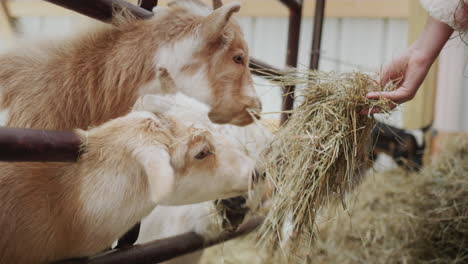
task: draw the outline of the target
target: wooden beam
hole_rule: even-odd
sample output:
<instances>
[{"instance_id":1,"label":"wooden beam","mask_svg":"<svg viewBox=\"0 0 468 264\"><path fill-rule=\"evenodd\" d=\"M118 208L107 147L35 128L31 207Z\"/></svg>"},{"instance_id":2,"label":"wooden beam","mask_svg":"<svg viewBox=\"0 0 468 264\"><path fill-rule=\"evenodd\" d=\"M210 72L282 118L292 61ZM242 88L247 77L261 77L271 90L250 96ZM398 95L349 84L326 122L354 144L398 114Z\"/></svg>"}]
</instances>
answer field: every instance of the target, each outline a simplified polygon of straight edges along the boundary
<instances>
[{"instance_id":1,"label":"wooden beam","mask_svg":"<svg viewBox=\"0 0 468 264\"><path fill-rule=\"evenodd\" d=\"M375 18L407 18L409 14L409 2L414 0L327 0L327 4L325 12L326 17ZM12 17L35 16L63 16L76 15L75 13L42 1L32 0L13 1L9 0L8 4ZM289 10L282 3L276 0L238 0L243 4L239 16L274 17L289 17ZM303 17L312 17L315 11L315 0L304 0ZM168 1L160 1L162 6L167 5ZM212 0L202 0L210 5ZM225 0L225 4L234 0ZM135 3L138 1L134 0L131 3Z\"/></svg>"}]
</instances>

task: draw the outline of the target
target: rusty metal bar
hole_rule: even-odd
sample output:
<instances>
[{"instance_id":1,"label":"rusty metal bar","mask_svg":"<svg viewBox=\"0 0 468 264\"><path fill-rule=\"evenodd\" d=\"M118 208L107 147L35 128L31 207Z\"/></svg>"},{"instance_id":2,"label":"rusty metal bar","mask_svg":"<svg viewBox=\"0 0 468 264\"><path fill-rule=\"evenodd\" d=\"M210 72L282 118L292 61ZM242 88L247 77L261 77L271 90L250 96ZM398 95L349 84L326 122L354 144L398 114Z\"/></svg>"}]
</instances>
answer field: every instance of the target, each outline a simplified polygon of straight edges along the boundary
<instances>
[{"instance_id":1,"label":"rusty metal bar","mask_svg":"<svg viewBox=\"0 0 468 264\"><path fill-rule=\"evenodd\" d=\"M288 8L293 10L296 11L300 11L302 8L302 0L281 0L279 1L288 7Z\"/></svg>"},{"instance_id":2,"label":"rusty metal bar","mask_svg":"<svg viewBox=\"0 0 468 264\"><path fill-rule=\"evenodd\" d=\"M0 128L0 161L8 161L12 162L23 161L54 162L68 162L75 161L79 158L80 140L75 133L66 131L52 131L31 129L13 128Z\"/></svg>"},{"instance_id":3,"label":"rusty metal bar","mask_svg":"<svg viewBox=\"0 0 468 264\"><path fill-rule=\"evenodd\" d=\"M316 5L315 9L314 22L313 35L311 53L310 65L310 69L317 70L319 66L319 62L321 46L322 34L324 18L325 4L326 0L316 0Z\"/></svg>"},{"instance_id":4,"label":"rusty metal bar","mask_svg":"<svg viewBox=\"0 0 468 264\"><path fill-rule=\"evenodd\" d=\"M275 80L274 76L279 76L283 75L283 70L278 69L264 62L257 59L251 58L250 57L249 67L251 70L252 74L262 77L269 77L269 79L274 80Z\"/></svg>"},{"instance_id":5,"label":"rusty metal bar","mask_svg":"<svg viewBox=\"0 0 468 264\"><path fill-rule=\"evenodd\" d=\"M153 16L152 12L145 10L143 7L150 9L153 4L157 4L157 0L141 0L141 7L139 7L122 0L72 0L74 1L66 0L43 0L55 4L79 13L106 23L110 22L112 18L113 10L119 10L124 8L131 11L137 18L147 19ZM264 73L280 72L278 70L253 58L249 58L252 63L249 66L253 69L252 73L259 76L268 76Z\"/></svg>"},{"instance_id":6,"label":"rusty metal bar","mask_svg":"<svg viewBox=\"0 0 468 264\"><path fill-rule=\"evenodd\" d=\"M299 45L302 14L302 8L303 4L301 0L299 8L290 8L290 13L288 35L288 40L287 53L286 64L291 67L297 67ZM283 100L282 111L288 111L293 108L294 100L294 96L295 86L285 86L283 92ZM290 117L290 113L282 113L281 118L281 125ZM280 0L284 3L286 1ZM290 0L286 2L291 2Z\"/></svg>"},{"instance_id":7,"label":"rusty metal bar","mask_svg":"<svg viewBox=\"0 0 468 264\"><path fill-rule=\"evenodd\" d=\"M114 10L128 9L128 10L137 17L145 19L153 16L152 12L136 6L127 2L123 0L44 0L46 1L63 7L74 11L92 18L105 22L109 22L111 21Z\"/></svg>"},{"instance_id":8,"label":"rusty metal bar","mask_svg":"<svg viewBox=\"0 0 468 264\"><path fill-rule=\"evenodd\" d=\"M272 66L264 62L254 58L250 58L250 62L249 66L252 71L252 73L257 75L260 76L272 76L283 75L282 73L283 71Z\"/></svg>"},{"instance_id":9,"label":"rusty metal bar","mask_svg":"<svg viewBox=\"0 0 468 264\"><path fill-rule=\"evenodd\" d=\"M138 0L138 6L142 8L151 12L154 7L157 6L158 2L158 0Z\"/></svg>"},{"instance_id":10,"label":"rusty metal bar","mask_svg":"<svg viewBox=\"0 0 468 264\"><path fill-rule=\"evenodd\" d=\"M222 233L215 239L206 241L199 235L193 232L158 240L144 244L107 252L91 258L69 260L58 262L56 264L115 264L119 263L146 264L151 264L166 261L176 257L194 252L244 235L256 229L263 221L263 217L254 217L242 225L234 232L226 232Z\"/></svg>"}]
</instances>

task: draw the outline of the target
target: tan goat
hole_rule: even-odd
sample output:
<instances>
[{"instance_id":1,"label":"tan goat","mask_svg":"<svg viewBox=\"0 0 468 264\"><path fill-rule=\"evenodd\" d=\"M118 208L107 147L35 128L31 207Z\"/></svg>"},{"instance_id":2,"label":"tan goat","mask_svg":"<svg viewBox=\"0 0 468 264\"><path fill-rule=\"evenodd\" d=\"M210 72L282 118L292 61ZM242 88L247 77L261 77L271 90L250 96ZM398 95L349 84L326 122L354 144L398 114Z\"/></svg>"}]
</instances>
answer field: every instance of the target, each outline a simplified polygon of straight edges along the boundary
<instances>
[{"instance_id":1,"label":"tan goat","mask_svg":"<svg viewBox=\"0 0 468 264\"><path fill-rule=\"evenodd\" d=\"M88 131L76 130L83 143L83 153L77 163L1 163L0 186L0 224L2 231L0 238L0 264L44 263L66 258L92 255L104 250L142 218L151 212L156 205L179 205L235 196L247 191L255 162L220 135L201 128L187 127L171 116L138 111L110 121Z\"/></svg>"},{"instance_id":2,"label":"tan goat","mask_svg":"<svg viewBox=\"0 0 468 264\"><path fill-rule=\"evenodd\" d=\"M8 126L50 129L61 129L86 128L126 114L140 95L163 93L156 84L156 67L165 67L173 77L180 92L210 105L210 119L217 123L229 123L237 125L247 125L253 121L248 109L260 110L260 102L256 95L248 67L249 53L239 25L230 17L240 9L240 3L234 2L220 7L213 11L198 0L177 0L172 2L168 8L156 8L154 17L148 20L137 20L123 14L115 20L113 26L109 26L60 42L44 44L33 44L29 49L21 48L0 57L0 110L9 110Z\"/></svg>"}]
</instances>

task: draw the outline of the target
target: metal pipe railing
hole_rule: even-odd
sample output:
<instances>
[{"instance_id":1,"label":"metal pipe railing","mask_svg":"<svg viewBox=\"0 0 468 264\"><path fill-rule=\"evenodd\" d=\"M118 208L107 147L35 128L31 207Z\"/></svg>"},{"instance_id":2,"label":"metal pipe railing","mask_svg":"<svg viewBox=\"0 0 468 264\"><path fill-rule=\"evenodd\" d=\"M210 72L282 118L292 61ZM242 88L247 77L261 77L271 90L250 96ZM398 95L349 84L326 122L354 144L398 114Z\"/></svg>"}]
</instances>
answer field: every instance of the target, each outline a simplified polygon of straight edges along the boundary
<instances>
[{"instance_id":1,"label":"metal pipe railing","mask_svg":"<svg viewBox=\"0 0 468 264\"><path fill-rule=\"evenodd\" d=\"M72 162L77 160L80 154L80 139L75 133L68 131L54 131L5 127L0 129L0 161L18 162L20 161L57 162Z\"/></svg>"},{"instance_id":2,"label":"metal pipe railing","mask_svg":"<svg viewBox=\"0 0 468 264\"><path fill-rule=\"evenodd\" d=\"M249 67L252 73L252 74L256 75L260 77L269 77L269 78L274 80L274 76L278 76L283 75L283 70L278 69L268 64L253 58L250 58L250 63Z\"/></svg>"},{"instance_id":3,"label":"metal pipe railing","mask_svg":"<svg viewBox=\"0 0 468 264\"><path fill-rule=\"evenodd\" d=\"M125 9L129 11L134 15L139 18L145 19L149 18L153 16L152 12L139 7L127 2L123 0L71 0L44 0L46 1L87 16L107 23L111 21L114 12L120 10Z\"/></svg>"},{"instance_id":4,"label":"metal pipe railing","mask_svg":"<svg viewBox=\"0 0 468 264\"><path fill-rule=\"evenodd\" d=\"M146 10L151 11L152 11L153 8L158 5L158 0L138 0L138 6Z\"/></svg>"},{"instance_id":5,"label":"metal pipe railing","mask_svg":"<svg viewBox=\"0 0 468 264\"><path fill-rule=\"evenodd\" d=\"M302 0L296 1L291 1L281 0L281 2L288 6L290 10L289 24L288 35L287 56L286 61L287 66L292 67L297 67L298 56L300 35L301 22L302 18L302 7L303 5ZM295 86L287 86L283 88L283 98L282 111L288 111L292 109L294 102L294 98ZM286 112L281 113L281 124L287 121L291 114Z\"/></svg>"},{"instance_id":6,"label":"metal pipe railing","mask_svg":"<svg viewBox=\"0 0 468 264\"><path fill-rule=\"evenodd\" d=\"M109 251L97 256L91 258L68 260L55 263L58 264L110 264L121 263L144 264L151 264L166 261L176 257L194 252L241 236L249 233L257 228L263 221L263 217L255 217L240 226L235 232L222 232L217 238L210 240L206 240L199 235L193 232L158 240L144 244L116 250Z\"/></svg>"},{"instance_id":7,"label":"metal pipe railing","mask_svg":"<svg viewBox=\"0 0 468 264\"><path fill-rule=\"evenodd\" d=\"M300 12L302 9L302 0L278 0L285 5L290 9L295 10L293 11Z\"/></svg>"},{"instance_id":8,"label":"metal pipe railing","mask_svg":"<svg viewBox=\"0 0 468 264\"><path fill-rule=\"evenodd\" d=\"M316 5L315 9L314 22L313 34L311 52L310 66L309 67L313 70L317 70L319 66L320 52L321 48L322 34L324 19L325 4L325 0L316 0Z\"/></svg>"}]
</instances>

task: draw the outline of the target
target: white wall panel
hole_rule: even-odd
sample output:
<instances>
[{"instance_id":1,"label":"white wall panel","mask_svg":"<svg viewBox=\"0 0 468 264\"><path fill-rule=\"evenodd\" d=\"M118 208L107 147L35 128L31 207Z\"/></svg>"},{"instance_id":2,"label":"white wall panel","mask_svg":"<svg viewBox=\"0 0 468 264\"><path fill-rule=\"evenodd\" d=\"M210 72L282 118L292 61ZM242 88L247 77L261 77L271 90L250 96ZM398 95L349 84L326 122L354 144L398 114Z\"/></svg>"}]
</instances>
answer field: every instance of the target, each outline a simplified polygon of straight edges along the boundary
<instances>
[{"instance_id":1,"label":"white wall panel","mask_svg":"<svg viewBox=\"0 0 468 264\"><path fill-rule=\"evenodd\" d=\"M385 34L384 21L383 19L343 19L342 22L340 44L340 53L339 58L340 60L339 71L350 71L354 70L369 71L374 71L379 68L382 63L382 59L384 38Z\"/></svg>"},{"instance_id":2,"label":"white wall panel","mask_svg":"<svg viewBox=\"0 0 468 264\"><path fill-rule=\"evenodd\" d=\"M284 67L285 63L286 50L287 44L288 22L288 18L279 18L263 17L261 18L256 18L255 21L254 31L253 33L255 37L250 45L252 55L261 60L277 67Z\"/></svg>"},{"instance_id":3,"label":"white wall panel","mask_svg":"<svg viewBox=\"0 0 468 264\"><path fill-rule=\"evenodd\" d=\"M75 24L78 21L76 17L45 17L41 19L41 26L40 30L42 35L53 37L59 37L71 35L77 30Z\"/></svg>"},{"instance_id":4,"label":"white wall panel","mask_svg":"<svg viewBox=\"0 0 468 264\"><path fill-rule=\"evenodd\" d=\"M384 52L384 62L389 62L404 51L407 46L408 38L408 24L406 20L402 19L394 19L386 21L388 26L386 30L384 42L385 47Z\"/></svg>"},{"instance_id":5,"label":"white wall panel","mask_svg":"<svg viewBox=\"0 0 468 264\"><path fill-rule=\"evenodd\" d=\"M256 20L256 18L250 17L241 17L237 18L237 21L241 27L243 31L245 39L249 46L250 48L253 44L254 36L254 28ZM252 50L249 51L252 52Z\"/></svg>"},{"instance_id":6,"label":"white wall panel","mask_svg":"<svg viewBox=\"0 0 468 264\"><path fill-rule=\"evenodd\" d=\"M18 32L21 37L33 37L37 36L39 37L41 33L41 28L42 22L45 18L37 17L25 17L18 19L16 23L16 28Z\"/></svg>"}]
</instances>

